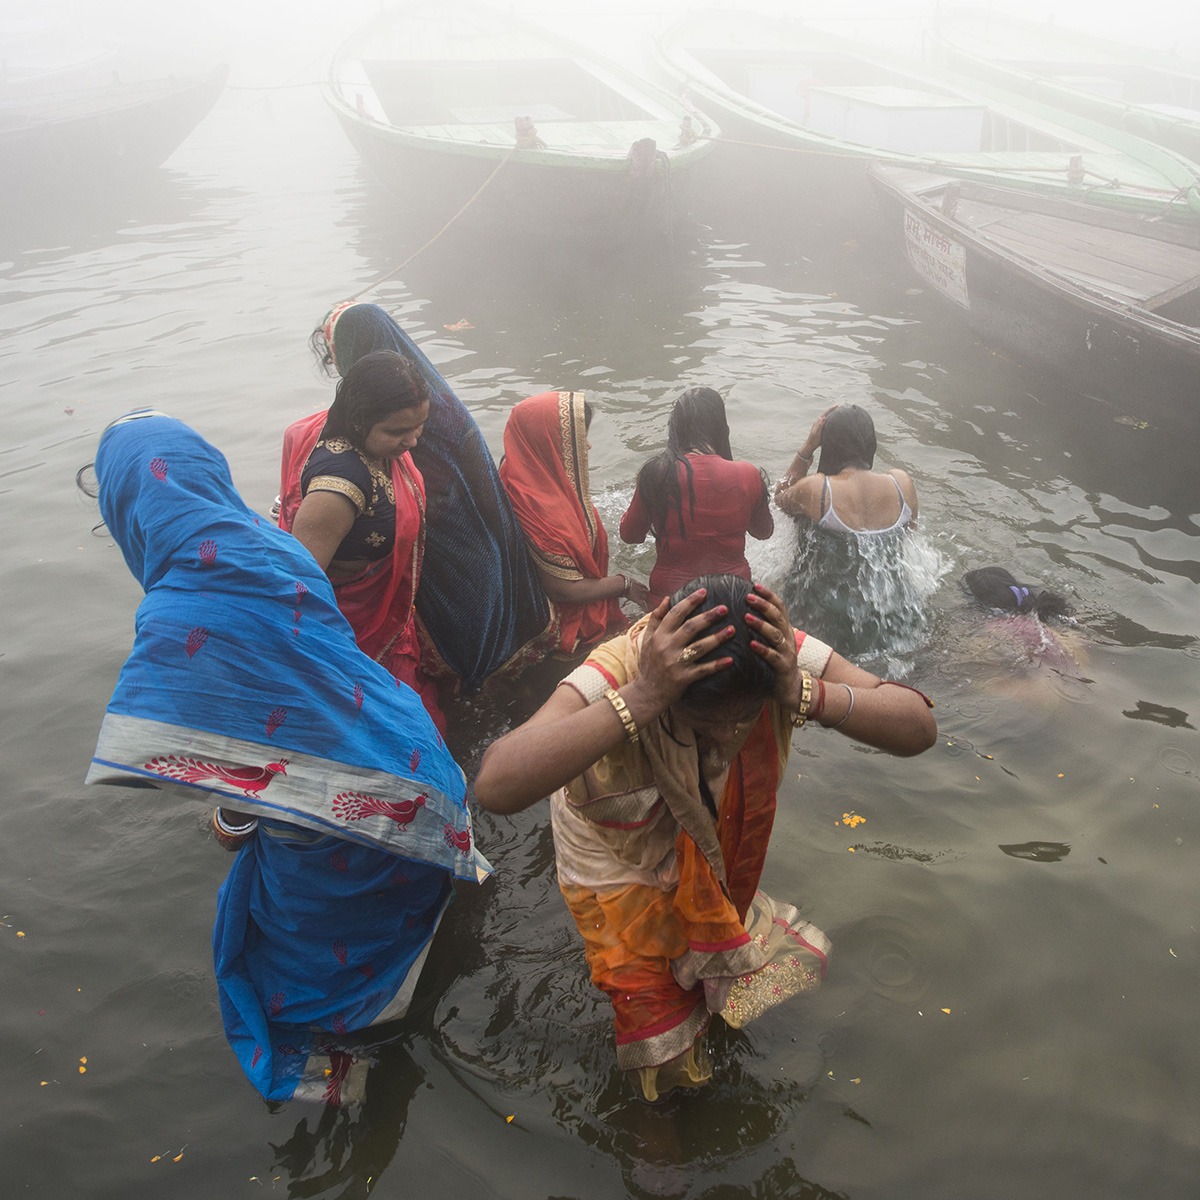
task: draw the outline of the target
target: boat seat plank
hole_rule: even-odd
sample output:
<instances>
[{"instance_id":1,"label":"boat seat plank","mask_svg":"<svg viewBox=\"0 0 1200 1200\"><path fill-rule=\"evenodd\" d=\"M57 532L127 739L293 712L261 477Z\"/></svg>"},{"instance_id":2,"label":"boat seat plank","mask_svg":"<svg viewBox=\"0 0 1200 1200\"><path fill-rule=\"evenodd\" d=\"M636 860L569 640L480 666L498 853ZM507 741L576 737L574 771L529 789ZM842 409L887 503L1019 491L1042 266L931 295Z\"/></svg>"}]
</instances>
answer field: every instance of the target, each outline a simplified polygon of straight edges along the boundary
<instances>
[{"instance_id":1,"label":"boat seat plank","mask_svg":"<svg viewBox=\"0 0 1200 1200\"><path fill-rule=\"evenodd\" d=\"M1200 251L1157 243L1153 238L1102 228L1095 228L1065 219L1035 213L1014 211L976 201L960 199L955 216L964 224L1001 245L1056 270L1102 282L1122 295L1143 300L1163 293L1200 272Z\"/></svg>"},{"instance_id":2,"label":"boat seat plank","mask_svg":"<svg viewBox=\"0 0 1200 1200\"><path fill-rule=\"evenodd\" d=\"M1153 311L1200 288L1200 273L1158 294L1147 299L1142 306Z\"/></svg>"},{"instance_id":3,"label":"boat seat plank","mask_svg":"<svg viewBox=\"0 0 1200 1200\"><path fill-rule=\"evenodd\" d=\"M1006 221L1003 228L1032 237L1046 237L1065 250L1074 252L1099 264L1110 263L1114 271L1130 271L1171 281L1178 282L1200 271L1200 251L1172 245L1163 245L1150 238L1090 227L1059 219L1023 214Z\"/></svg>"},{"instance_id":4,"label":"boat seat plank","mask_svg":"<svg viewBox=\"0 0 1200 1200\"><path fill-rule=\"evenodd\" d=\"M1132 268L1122 267L1047 240L1043 237L1026 233L1020 230L998 230L994 227L986 233L988 237L1031 260L1063 274L1091 281L1092 286L1099 286L1125 296L1142 300L1156 294L1175 281L1171 278Z\"/></svg>"},{"instance_id":5,"label":"boat seat plank","mask_svg":"<svg viewBox=\"0 0 1200 1200\"><path fill-rule=\"evenodd\" d=\"M1168 278L1134 270L1116 268L1112 265L1072 251L1068 248L1056 247L1040 239L1023 238L1018 234L1012 233L1002 241L1008 248L1047 268L1087 283L1091 286L1141 302L1171 283Z\"/></svg>"}]
</instances>

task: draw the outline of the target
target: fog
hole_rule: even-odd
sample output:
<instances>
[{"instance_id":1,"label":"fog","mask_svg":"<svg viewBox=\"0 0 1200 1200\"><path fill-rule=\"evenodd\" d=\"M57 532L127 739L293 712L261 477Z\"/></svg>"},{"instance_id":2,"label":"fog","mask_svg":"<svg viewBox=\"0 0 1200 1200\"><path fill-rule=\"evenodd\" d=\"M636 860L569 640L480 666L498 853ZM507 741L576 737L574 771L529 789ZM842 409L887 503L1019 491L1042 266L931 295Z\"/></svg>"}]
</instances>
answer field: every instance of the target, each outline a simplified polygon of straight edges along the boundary
<instances>
[{"instance_id":1,"label":"fog","mask_svg":"<svg viewBox=\"0 0 1200 1200\"><path fill-rule=\"evenodd\" d=\"M345 0L337 5L301 0L211 0L203 5L183 6L147 0L115 0L48 3L43 0L6 0L0 12L0 43L7 58L31 33L78 42L120 42L129 63L169 70L200 69L222 60L232 65L231 87L295 85L318 80L327 57L362 23L391 5L378 0ZM1188 0L1150 0L1141 4L1066 0L1040 4L1034 0L1008 0L976 7L1033 19L1041 19L1200 59L1200 7ZM591 0L520 0L494 7L517 12L584 39L636 67L644 64L637 31L654 33L687 12L706 6L686 0ZM838 32L917 51L921 24L931 19L937 8L936 0L866 0L850 4L801 4L767 0L729 0L709 7L785 13L818 22Z\"/></svg>"}]
</instances>

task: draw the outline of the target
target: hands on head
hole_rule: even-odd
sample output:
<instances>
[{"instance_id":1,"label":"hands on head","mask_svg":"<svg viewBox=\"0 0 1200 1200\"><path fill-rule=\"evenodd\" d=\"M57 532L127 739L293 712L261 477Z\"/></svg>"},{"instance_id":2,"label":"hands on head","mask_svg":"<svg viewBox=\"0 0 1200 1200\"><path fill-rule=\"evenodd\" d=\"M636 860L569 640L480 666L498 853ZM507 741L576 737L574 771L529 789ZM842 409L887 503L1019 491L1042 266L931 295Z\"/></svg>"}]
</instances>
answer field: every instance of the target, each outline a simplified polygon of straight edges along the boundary
<instances>
[{"instance_id":1,"label":"hands on head","mask_svg":"<svg viewBox=\"0 0 1200 1200\"><path fill-rule=\"evenodd\" d=\"M639 676L630 687L641 685L639 698L655 716L676 703L690 686L731 667L734 658L712 653L738 635L733 623L714 628L729 615L729 606L722 604L698 613L708 593L700 587L671 608L665 599L652 614L642 641ZM775 675L774 696L782 703L792 703L799 693L800 677L796 662L795 635L783 601L764 585L755 585L746 598L747 606L755 611L743 614L749 630L749 648L770 666Z\"/></svg>"}]
</instances>

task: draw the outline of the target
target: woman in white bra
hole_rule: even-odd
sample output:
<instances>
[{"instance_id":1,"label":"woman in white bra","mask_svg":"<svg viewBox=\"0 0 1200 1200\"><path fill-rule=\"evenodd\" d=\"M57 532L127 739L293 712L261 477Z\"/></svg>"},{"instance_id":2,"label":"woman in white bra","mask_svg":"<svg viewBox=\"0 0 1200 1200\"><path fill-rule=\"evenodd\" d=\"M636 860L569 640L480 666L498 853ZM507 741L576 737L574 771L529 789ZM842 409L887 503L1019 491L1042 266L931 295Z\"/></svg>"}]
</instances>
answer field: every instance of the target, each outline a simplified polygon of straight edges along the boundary
<instances>
[{"instance_id":1,"label":"woman in white bra","mask_svg":"<svg viewBox=\"0 0 1200 1200\"><path fill-rule=\"evenodd\" d=\"M818 417L784 477L777 484L774 497L779 508L791 516L805 516L819 526L830 531L859 535L881 535L902 529L916 522L918 507L915 487L908 473L897 468L882 474L871 470L877 445L872 417L858 405L834 405ZM822 451L817 473L808 475L817 448Z\"/></svg>"}]
</instances>

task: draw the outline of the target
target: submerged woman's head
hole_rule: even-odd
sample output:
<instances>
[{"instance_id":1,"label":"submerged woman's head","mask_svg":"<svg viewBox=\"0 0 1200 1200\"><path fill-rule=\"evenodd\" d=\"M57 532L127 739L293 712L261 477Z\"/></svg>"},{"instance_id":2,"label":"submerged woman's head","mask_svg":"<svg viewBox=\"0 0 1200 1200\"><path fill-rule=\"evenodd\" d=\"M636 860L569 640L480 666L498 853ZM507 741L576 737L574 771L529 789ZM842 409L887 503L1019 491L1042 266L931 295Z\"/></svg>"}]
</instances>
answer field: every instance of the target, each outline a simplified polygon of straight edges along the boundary
<instances>
[{"instance_id":1,"label":"submerged woman's head","mask_svg":"<svg viewBox=\"0 0 1200 1200\"><path fill-rule=\"evenodd\" d=\"M384 459L395 458L415 445L429 412L430 391L421 373L411 361L393 350L378 350L359 358L340 381L324 427L323 437L343 437L369 457Z\"/></svg>"},{"instance_id":2,"label":"submerged woman's head","mask_svg":"<svg viewBox=\"0 0 1200 1200\"><path fill-rule=\"evenodd\" d=\"M746 614L753 611L746 602L753 586L750 581L735 575L706 575L694 579L670 597L672 607L702 587L708 593L692 615L699 615L722 605L728 608L728 622L735 630L734 635L697 660L700 664L731 657L730 665L690 685L676 704L687 713L709 720L738 720L757 712L765 701L773 695L776 682L774 671L768 662L752 649L750 641L757 636L745 620ZM707 628L699 636L707 636L712 630Z\"/></svg>"},{"instance_id":3,"label":"submerged woman's head","mask_svg":"<svg viewBox=\"0 0 1200 1200\"><path fill-rule=\"evenodd\" d=\"M962 583L966 591L980 602L991 608L1016 613L1034 613L1041 618L1065 618L1071 615L1070 606L1061 594L1019 582L1007 569L996 565L967 571L962 577Z\"/></svg>"},{"instance_id":4,"label":"submerged woman's head","mask_svg":"<svg viewBox=\"0 0 1200 1200\"><path fill-rule=\"evenodd\" d=\"M857 405L850 404L838 406L826 416L821 436L821 454L818 470L827 475L836 475L846 468L871 469L876 451L876 435L872 419L866 410Z\"/></svg>"}]
</instances>

